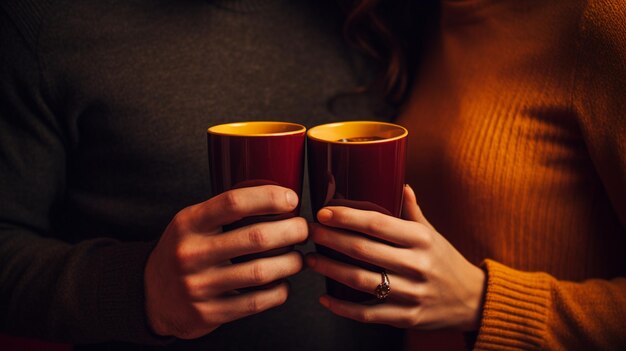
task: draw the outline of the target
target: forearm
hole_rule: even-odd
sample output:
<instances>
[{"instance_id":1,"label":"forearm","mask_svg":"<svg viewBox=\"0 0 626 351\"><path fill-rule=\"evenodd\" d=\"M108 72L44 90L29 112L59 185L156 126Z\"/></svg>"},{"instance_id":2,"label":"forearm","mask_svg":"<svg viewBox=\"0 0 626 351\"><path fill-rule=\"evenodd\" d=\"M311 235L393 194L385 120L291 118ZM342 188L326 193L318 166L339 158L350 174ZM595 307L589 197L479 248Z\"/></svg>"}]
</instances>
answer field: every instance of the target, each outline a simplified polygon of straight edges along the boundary
<instances>
[{"instance_id":1,"label":"forearm","mask_svg":"<svg viewBox=\"0 0 626 351\"><path fill-rule=\"evenodd\" d=\"M110 340L119 340L144 343L158 343L161 339L152 335L146 324L143 294L143 271L152 243L121 243L108 239L89 240L72 246L57 240L43 238L24 231L2 229L0 236L0 253L3 263L0 267L0 282L2 301L7 307L2 316L2 329L14 334L32 336L45 339L78 343L86 343Z\"/></svg>"}]
</instances>

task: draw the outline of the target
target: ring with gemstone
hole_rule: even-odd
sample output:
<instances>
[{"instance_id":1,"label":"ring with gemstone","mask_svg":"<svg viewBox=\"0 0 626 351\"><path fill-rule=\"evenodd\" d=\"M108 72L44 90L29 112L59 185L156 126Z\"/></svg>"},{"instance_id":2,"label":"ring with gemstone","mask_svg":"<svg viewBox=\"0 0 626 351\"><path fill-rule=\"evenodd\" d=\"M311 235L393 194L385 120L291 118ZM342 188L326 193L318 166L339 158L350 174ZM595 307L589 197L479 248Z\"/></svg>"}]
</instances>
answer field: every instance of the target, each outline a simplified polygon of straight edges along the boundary
<instances>
[{"instance_id":1,"label":"ring with gemstone","mask_svg":"<svg viewBox=\"0 0 626 351\"><path fill-rule=\"evenodd\" d=\"M387 273L383 270L381 273L381 283L376 287L375 291L375 295L378 300L385 300L391 291L389 279Z\"/></svg>"}]
</instances>

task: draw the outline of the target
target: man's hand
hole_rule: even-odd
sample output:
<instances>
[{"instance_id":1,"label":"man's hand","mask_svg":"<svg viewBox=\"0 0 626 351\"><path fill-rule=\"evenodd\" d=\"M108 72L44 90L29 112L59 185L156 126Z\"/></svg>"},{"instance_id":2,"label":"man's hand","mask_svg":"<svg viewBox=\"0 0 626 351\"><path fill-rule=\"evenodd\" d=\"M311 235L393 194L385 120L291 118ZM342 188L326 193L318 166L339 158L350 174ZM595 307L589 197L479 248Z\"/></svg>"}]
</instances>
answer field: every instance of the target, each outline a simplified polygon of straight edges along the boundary
<instances>
[{"instance_id":1,"label":"man's hand","mask_svg":"<svg viewBox=\"0 0 626 351\"><path fill-rule=\"evenodd\" d=\"M306 240L308 233L306 220L299 217L273 222L254 224L228 232L222 232L222 226L249 216L285 213L293 210L298 204L298 197L292 190L276 186L261 186L231 190L201 203L181 210L169 224L148 260L145 271L146 309L149 323L154 332L160 335L189 339L197 338L211 332L222 324L284 304L288 295L288 286L286 282L264 289L242 293L235 291L241 288L264 285L298 273L303 267L302 255L297 252L235 264L229 263L231 258L296 244Z\"/></svg>"}]
</instances>

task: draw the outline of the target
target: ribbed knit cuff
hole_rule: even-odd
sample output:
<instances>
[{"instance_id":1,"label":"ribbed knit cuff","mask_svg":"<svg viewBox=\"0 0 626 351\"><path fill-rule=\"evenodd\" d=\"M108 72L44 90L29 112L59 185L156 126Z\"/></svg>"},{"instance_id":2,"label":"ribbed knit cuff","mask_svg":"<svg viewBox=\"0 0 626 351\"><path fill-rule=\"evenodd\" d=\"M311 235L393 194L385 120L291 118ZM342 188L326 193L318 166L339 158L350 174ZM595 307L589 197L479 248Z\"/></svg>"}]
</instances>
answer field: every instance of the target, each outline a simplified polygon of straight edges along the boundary
<instances>
[{"instance_id":1,"label":"ribbed knit cuff","mask_svg":"<svg viewBox=\"0 0 626 351\"><path fill-rule=\"evenodd\" d=\"M144 270L147 259L154 245L153 243L125 243L102 249L101 255L107 260L103 262L102 274L98 282L99 295L98 300L99 322L103 329L108 331L112 340L146 344L161 345L173 340L173 338L159 336L153 333L148 326L145 309L144 286Z\"/></svg>"},{"instance_id":2,"label":"ribbed knit cuff","mask_svg":"<svg viewBox=\"0 0 626 351\"><path fill-rule=\"evenodd\" d=\"M537 350L541 348L546 331L546 324L550 302L550 276L544 273L533 273L517 271L491 260L485 260L481 266L487 271L488 281L481 325L474 348L476 350Z\"/></svg>"}]
</instances>

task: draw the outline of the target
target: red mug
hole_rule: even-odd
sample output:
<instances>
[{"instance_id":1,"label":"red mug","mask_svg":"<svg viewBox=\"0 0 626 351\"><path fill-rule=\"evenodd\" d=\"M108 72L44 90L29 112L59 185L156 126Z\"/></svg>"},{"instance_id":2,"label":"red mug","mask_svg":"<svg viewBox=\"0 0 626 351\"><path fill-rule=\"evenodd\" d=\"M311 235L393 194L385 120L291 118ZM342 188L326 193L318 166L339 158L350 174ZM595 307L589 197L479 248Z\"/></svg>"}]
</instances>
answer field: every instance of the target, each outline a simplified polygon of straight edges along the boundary
<instances>
[{"instance_id":1,"label":"red mug","mask_svg":"<svg viewBox=\"0 0 626 351\"><path fill-rule=\"evenodd\" d=\"M308 138L308 155L309 177L312 207L315 213L325 206L346 206L366 210L372 210L396 217L401 215L406 159L406 145L408 132L404 127L389 123L370 121L353 121L321 125L310 129L307 134ZM327 277L326 284L328 295L345 300L365 303L377 301L373 295L358 291ZM333 259L361 267L376 272L381 272L382 268L360 261L318 244L317 251Z\"/></svg>"},{"instance_id":2,"label":"red mug","mask_svg":"<svg viewBox=\"0 0 626 351\"><path fill-rule=\"evenodd\" d=\"M210 127L207 132L208 140L208 153L211 185L213 196L232 189L263 185L278 185L289 188L301 197L304 162L305 127L296 123L265 121L254 121L223 124ZM231 230L255 223L280 220L298 216L300 204L293 211L284 214L253 216L245 218L223 227L225 231ZM287 247L260 253L247 255L231 259L234 263L247 261L251 259L278 255L288 252L293 247Z\"/></svg>"}]
</instances>

